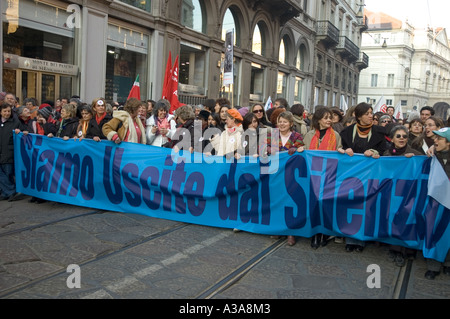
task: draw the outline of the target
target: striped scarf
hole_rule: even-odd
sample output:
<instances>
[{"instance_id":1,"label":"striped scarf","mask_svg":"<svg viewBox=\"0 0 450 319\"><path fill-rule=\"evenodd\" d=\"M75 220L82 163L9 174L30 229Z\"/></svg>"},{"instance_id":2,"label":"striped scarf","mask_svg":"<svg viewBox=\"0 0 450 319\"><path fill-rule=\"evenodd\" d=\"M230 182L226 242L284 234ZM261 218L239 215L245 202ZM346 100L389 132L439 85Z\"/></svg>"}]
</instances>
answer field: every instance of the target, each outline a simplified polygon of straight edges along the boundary
<instances>
[{"instance_id":1,"label":"striped scarf","mask_svg":"<svg viewBox=\"0 0 450 319\"><path fill-rule=\"evenodd\" d=\"M331 127L326 130L325 136L321 139L320 138L320 130L316 130L315 134L312 139L311 142L309 149L312 150L324 150L331 151L336 150L337 146L336 135L334 130Z\"/></svg>"}]
</instances>

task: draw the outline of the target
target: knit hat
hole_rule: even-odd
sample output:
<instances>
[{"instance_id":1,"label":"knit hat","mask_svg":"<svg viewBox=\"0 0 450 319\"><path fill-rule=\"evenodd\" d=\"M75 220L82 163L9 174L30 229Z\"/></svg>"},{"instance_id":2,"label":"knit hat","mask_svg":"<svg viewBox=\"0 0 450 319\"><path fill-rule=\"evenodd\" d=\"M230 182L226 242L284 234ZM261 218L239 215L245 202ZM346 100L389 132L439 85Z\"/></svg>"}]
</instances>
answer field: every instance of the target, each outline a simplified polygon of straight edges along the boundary
<instances>
[{"instance_id":1,"label":"knit hat","mask_svg":"<svg viewBox=\"0 0 450 319\"><path fill-rule=\"evenodd\" d=\"M46 103L44 103L40 105L39 108L40 109L42 109L46 107L51 107L51 105Z\"/></svg>"},{"instance_id":2,"label":"knit hat","mask_svg":"<svg viewBox=\"0 0 450 319\"><path fill-rule=\"evenodd\" d=\"M450 141L450 128L448 127L444 127L446 128L443 128L438 131L433 131L434 134L446 138L449 143Z\"/></svg>"},{"instance_id":3,"label":"knit hat","mask_svg":"<svg viewBox=\"0 0 450 319\"><path fill-rule=\"evenodd\" d=\"M243 118L241 114L240 114L238 110L234 109L230 109L227 111L229 115L235 119L236 119L241 122L243 122Z\"/></svg>"},{"instance_id":4,"label":"knit hat","mask_svg":"<svg viewBox=\"0 0 450 319\"><path fill-rule=\"evenodd\" d=\"M49 117L52 113L52 110L50 106L49 106L38 110L38 114L45 118L47 121Z\"/></svg>"}]
</instances>

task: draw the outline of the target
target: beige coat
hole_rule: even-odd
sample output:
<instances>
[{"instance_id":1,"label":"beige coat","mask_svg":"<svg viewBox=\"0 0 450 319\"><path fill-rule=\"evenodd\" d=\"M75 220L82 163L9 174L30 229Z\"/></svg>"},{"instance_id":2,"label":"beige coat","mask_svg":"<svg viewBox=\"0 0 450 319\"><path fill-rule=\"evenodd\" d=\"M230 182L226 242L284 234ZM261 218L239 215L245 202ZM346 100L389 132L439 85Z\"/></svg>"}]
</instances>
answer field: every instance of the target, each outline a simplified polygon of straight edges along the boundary
<instances>
[{"instance_id":1,"label":"beige coat","mask_svg":"<svg viewBox=\"0 0 450 319\"><path fill-rule=\"evenodd\" d=\"M211 141L212 145L216 151L216 156L223 156L230 153L235 153L241 145L241 139L243 132L243 128L240 124L236 129L231 135L227 129L224 130L221 135L216 135Z\"/></svg>"},{"instance_id":2,"label":"beige coat","mask_svg":"<svg viewBox=\"0 0 450 319\"><path fill-rule=\"evenodd\" d=\"M146 144L146 133L141 121L137 118L136 124L137 123L141 132L141 139L139 142L137 135L136 130L131 117L129 113L125 111L115 111L113 114L113 119L103 125L102 131L109 141L117 134L122 142L124 141L128 133L128 130L130 130L130 134L128 138L128 142Z\"/></svg>"}]
</instances>

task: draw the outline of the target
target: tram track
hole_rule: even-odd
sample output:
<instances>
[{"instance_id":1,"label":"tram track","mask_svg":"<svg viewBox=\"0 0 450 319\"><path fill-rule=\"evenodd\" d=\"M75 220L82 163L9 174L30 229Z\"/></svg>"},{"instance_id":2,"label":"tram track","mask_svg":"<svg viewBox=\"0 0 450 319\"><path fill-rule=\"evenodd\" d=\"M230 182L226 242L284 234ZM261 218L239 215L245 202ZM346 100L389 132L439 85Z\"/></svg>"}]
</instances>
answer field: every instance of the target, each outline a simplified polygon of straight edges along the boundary
<instances>
[{"instance_id":1,"label":"tram track","mask_svg":"<svg viewBox=\"0 0 450 319\"><path fill-rule=\"evenodd\" d=\"M278 240L273 244L260 252L252 258L251 258L241 266L232 272L222 279L218 281L213 285L195 297L194 299L211 299L232 286L236 283L250 271L266 258L276 251L286 243L286 238Z\"/></svg>"},{"instance_id":2,"label":"tram track","mask_svg":"<svg viewBox=\"0 0 450 319\"><path fill-rule=\"evenodd\" d=\"M105 211L93 211L89 212L66 217L46 222L40 223L35 225L31 225L26 227L21 228L3 232L0 233L0 238L12 235L15 235L26 231L30 231L59 223L77 218L84 217L92 215L105 213Z\"/></svg>"},{"instance_id":3,"label":"tram track","mask_svg":"<svg viewBox=\"0 0 450 319\"><path fill-rule=\"evenodd\" d=\"M179 230L188 226L188 224L183 223L179 223L169 228L151 235L129 243L111 252L98 255L92 259L86 260L78 265L81 267L94 263L121 253L127 250L169 234ZM13 288L6 291L0 291L0 298L7 298L12 295L16 294L29 288L45 281L59 276L67 274L66 269L63 269L28 282ZM59 222L85 216L92 215L97 212L91 212L89 213L81 214L37 225L23 228L22 231L39 228L58 223ZM18 230L13 233L18 233ZM14 232L11 230L10 234Z\"/></svg>"},{"instance_id":4,"label":"tram track","mask_svg":"<svg viewBox=\"0 0 450 319\"><path fill-rule=\"evenodd\" d=\"M258 269L258 265L267 260L286 243L286 238L282 237L276 241L264 245L255 246L255 250L237 265L229 269L228 273L210 283L208 287L198 291L188 298L197 299L213 299L218 297L229 289L236 285L249 273ZM87 294L85 298L102 298L114 289L119 289L152 275L159 271L163 271L166 267L195 257L197 252L205 248L214 247L216 243L230 236L232 232L228 230L220 230L217 234L200 242L195 242L189 247L159 261L136 271L126 278L122 278L111 284L111 287L99 287ZM101 253L90 259L86 259L79 264L80 268L90 265L95 267L96 263L110 257L124 253L128 250L150 242L157 239L173 234L172 239L177 237L176 232L193 225L180 222L170 227L158 230L154 233L134 240L108 251ZM67 272L64 268L10 288L0 291L0 298L13 298L27 292L31 288L59 276L68 277ZM395 299L406 299L414 259L408 259L406 265L399 269L393 282L392 294L386 298ZM96 210L56 219L0 233L0 237L13 236L27 231L31 231L64 222L94 215L109 213L102 210Z\"/></svg>"}]
</instances>

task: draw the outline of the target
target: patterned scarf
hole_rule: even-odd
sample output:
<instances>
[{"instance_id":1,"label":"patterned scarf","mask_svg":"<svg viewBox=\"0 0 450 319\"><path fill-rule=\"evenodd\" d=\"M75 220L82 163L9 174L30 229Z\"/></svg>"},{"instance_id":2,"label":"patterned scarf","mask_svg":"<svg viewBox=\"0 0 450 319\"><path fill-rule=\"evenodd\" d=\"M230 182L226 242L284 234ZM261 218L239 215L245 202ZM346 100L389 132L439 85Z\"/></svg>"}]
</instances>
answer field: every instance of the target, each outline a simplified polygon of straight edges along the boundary
<instances>
[{"instance_id":1,"label":"patterned scarf","mask_svg":"<svg viewBox=\"0 0 450 319\"><path fill-rule=\"evenodd\" d=\"M365 126L358 124L356 124L358 133L362 136L368 136L371 131L373 124L372 124Z\"/></svg>"},{"instance_id":2,"label":"patterned scarf","mask_svg":"<svg viewBox=\"0 0 450 319\"><path fill-rule=\"evenodd\" d=\"M336 150L337 145L335 132L331 127L326 130L325 136L321 139L320 138L320 130L316 130L315 134L312 139L311 142L309 149L312 150L327 150L329 151Z\"/></svg>"}]
</instances>

